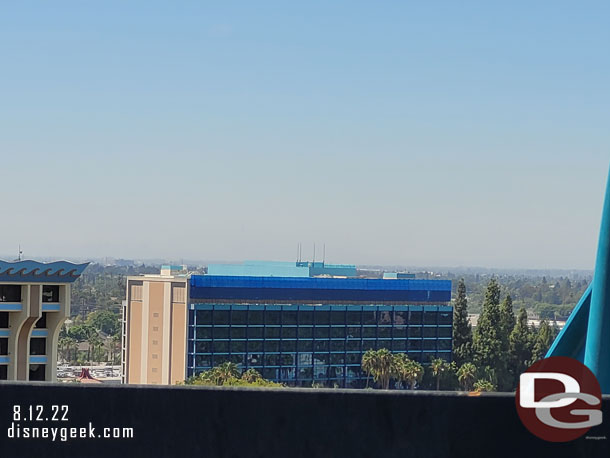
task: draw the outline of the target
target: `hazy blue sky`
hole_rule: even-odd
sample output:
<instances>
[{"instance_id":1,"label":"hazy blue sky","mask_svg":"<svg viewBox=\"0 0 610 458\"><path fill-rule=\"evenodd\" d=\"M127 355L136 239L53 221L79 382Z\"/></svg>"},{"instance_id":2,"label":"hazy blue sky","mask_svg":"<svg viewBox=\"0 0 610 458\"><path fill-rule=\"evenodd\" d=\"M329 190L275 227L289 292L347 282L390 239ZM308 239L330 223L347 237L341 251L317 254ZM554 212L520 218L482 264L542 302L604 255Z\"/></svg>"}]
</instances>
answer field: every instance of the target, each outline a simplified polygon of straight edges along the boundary
<instances>
[{"instance_id":1,"label":"hazy blue sky","mask_svg":"<svg viewBox=\"0 0 610 458\"><path fill-rule=\"evenodd\" d=\"M610 2L452 1L160 2L152 1L3 2L0 8L0 164L1 187L0 254L13 254L20 242L27 256L293 260L300 241L308 258L313 242L326 243L327 261L378 264L474 265L508 267L592 268L594 261L603 195L610 157Z\"/></svg>"}]
</instances>

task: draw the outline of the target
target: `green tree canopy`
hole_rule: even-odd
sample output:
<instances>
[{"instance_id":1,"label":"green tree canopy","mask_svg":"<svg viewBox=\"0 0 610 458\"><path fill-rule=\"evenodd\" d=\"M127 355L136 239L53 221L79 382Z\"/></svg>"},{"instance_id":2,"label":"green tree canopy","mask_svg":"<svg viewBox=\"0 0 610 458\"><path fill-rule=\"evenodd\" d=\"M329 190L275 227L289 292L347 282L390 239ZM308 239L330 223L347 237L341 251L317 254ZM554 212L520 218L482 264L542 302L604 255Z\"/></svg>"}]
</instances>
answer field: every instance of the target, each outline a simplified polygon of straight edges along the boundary
<instances>
[{"instance_id":1,"label":"green tree canopy","mask_svg":"<svg viewBox=\"0 0 610 458\"><path fill-rule=\"evenodd\" d=\"M454 304L453 319L453 359L459 366L470 359L472 355L472 328L468 318L468 304L466 294L466 288L464 279L460 279L457 288L457 293Z\"/></svg>"}]
</instances>

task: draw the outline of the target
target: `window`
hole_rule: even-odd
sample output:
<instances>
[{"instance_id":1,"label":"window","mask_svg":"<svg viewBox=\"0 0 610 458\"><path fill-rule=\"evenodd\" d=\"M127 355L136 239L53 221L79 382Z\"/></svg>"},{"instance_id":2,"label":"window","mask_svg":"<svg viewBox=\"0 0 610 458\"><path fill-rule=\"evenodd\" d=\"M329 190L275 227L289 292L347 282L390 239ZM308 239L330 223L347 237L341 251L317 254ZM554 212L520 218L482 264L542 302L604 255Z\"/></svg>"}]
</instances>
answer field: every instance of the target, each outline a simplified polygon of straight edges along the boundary
<instances>
[{"instance_id":1,"label":"window","mask_svg":"<svg viewBox=\"0 0 610 458\"><path fill-rule=\"evenodd\" d=\"M348 353L346 356L346 363L349 364L361 364L362 356L360 353Z\"/></svg>"},{"instance_id":2,"label":"window","mask_svg":"<svg viewBox=\"0 0 610 458\"><path fill-rule=\"evenodd\" d=\"M30 355L46 355L46 338L31 338L30 341Z\"/></svg>"},{"instance_id":3,"label":"window","mask_svg":"<svg viewBox=\"0 0 610 458\"><path fill-rule=\"evenodd\" d=\"M301 338L312 338L313 336L313 328L309 327L299 327L298 330L298 337Z\"/></svg>"},{"instance_id":4,"label":"window","mask_svg":"<svg viewBox=\"0 0 610 458\"><path fill-rule=\"evenodd\" d=\"M378 324L381 325L391 325L392 323L392 312L390 311L378 311Z\"/></svg>"},{"instance_id":5,"label":"window","mask_svg":"<svg viewBox=\"0 0 610 458\"><path fill-rule=\"evenodd\" d=\"M8 353L8 338L0 338L0 355L7 355Z\"/></svg>"},{"instance_id":6,"label":"window","mask_svg":"<svg viewBox=\"0 0 610 458\"><path fill-rule=\"evenodd\" d=\"M331 314L331 324L338 325L344 325L345 323L345 311L331 311L330 316Z\"/></svg>"},{"instance_id":7,"label":"window","mask_svg":"<svg viewBox=\"0 0 610 458\"><path fill-rule=\"evenodd\" d=\"M279 338L280 336L280 328L278 327L266 327L265 330L265 338Z\"/></svg>"},{"instance_id":8,"label":"window","mask_svg":"<svg viewBox=\"0 0 610 458\"><path fill-rule=\"evenodd\" d=\"M408 324L409 317L408 316L408 312L406 311L399 311L395 312L394 322L396 326L404 325Z\"/></svg>"},{"instance_id":9,"label":"window","mask_svg":"<svg viewBox=\"0 0 610 458\"><path fill-rule=\"evenodd\" d=\"M345 362L345 355L343 354L331 354L331 364L344 364Z\"/></svg>"},{"instance_id":10,"label":"window","mask_svg":"<svg viewBox=\"0 0 610 458\"><path fill-rule=\"evenodd\" d=\"M332 340L330 344L330 350L334 352L338 351L343 352L345 349L345 341L343 340Z\"/></svg>"},{"instance_id":11,"label":"window","mask_svg":"<svg viewBox=\"0 0 610 458\"><path fill-rule=\"evenodd\" d=\"M6 365L0 365L0 380L7 380L8 378L8 366Z\"/></svg>"},{"instance_id":12,"label":"window","mask_svg":"<svg viewBox=\"0 0 610 458\"><path fill-rule=\"evenodd\" d=\"M448 327L446 328L438 328L438 336L441 337L451 337L452 333L452 329Z\"/></svg>"},{"instance_id":13,"label":"window","mask_svg":"<svg viewBox=\"0 0 610 458\"><path fill-rule=\"evenodd\" d=\"M419 311L410 311L409 314L409 324L412 325L418 325L422 324L422 322L423 312Z\"/></svg>"},{"instance_id":14,"label":"window","mask_svg":"<svg viewBox=\"0 0 610 458\"><path fill-rule=\"evenodd\" d=\"M441 339L439 340L438 341L438 349L441 350L451 350L451 340L449 339Z\"/></svg>"},{"instance_id":15,"label":"window","mask_svg":"<svg viewBox=\"0 0 610 458\"><path fill-rule=\"evenodd\" d=\"M423 336L426 338L435 338L437 335L437 327L424 327L423 332Z\"/></svg>"},{"instance_id":16,"label":"window","mask_svg":"<svg viewBox=\"0 0 610 458\"><path fill-rule=\"evenodd\" d=\"M345 332L346 328L344 327L331 327L331 338L345 338Z\"/></svg>"},{"instance_id":17,"label":"window","mask_svg":"<svg viewBox=\"0 0 610 458\"><path fill-rule=\"evenodd\" d=\"M196 341L195 345L195 349L196 353L206 353L211 352L211 342L205 341Z\"/></svg>"},{"instance_id":18,"label":"window","mask_svg":"<svg viewBox=\"0 0 610 458\"><path fill-rule=\"evenodd\" d=\"M217 353L224 353L228 352L228 347L229 343L225 341L214 341L213 346L214 352Z\"/></svg>"},{"instance_id":19,"label":"window","mask_svg":"<svg viewBox=\"0 0 610 458\"><path fill-rule=\"evenodd\" d=\"M272 354L266 354L264 358L264 364L267 366L273 366L278 365L278 355Z\"/></svg>"},{"instance_id":20,"label":"window","mask_svg":"<svg viewBox=\"0 0 610 458\"><path fill-rule=\"evenodd\" d=\"M266 352L279 352L279 341L272 341L268 340L264 342Z\"/></svg>"},{"instance_id":21,"label":"window","mask_svg":"<svg viewBox=\"0 0 610 458\"><path fill-rule=\"evenodd\" d=\"M300 312L299 310L299 315L298 319L299 321L299 325L304 325L302 324L308 325L312 325L313 323L313 311L309 310L305 310L305 311L301 310Z\"/></svg>"},{"instance_id":22,"label":"window","mask_svg":"<svg viewBox=\"0 0 610 458\"><path fill-rule=\"evenodd\" d=\"M452 316L451 312L439 312L438 317L438 323L440 324L447 325L451 325L452 323Z\"/></svg>"},{"instance_id":23,"label":"window","mask_svg":"<svg viewBox=\"0 0 610 458\"><path fill-rule=\"evenodd\" d=\"M328 327L324 327L320 328L316 327L314 333L316 339L328 339L329 337L329 329Z\"/></svg>"},{"instance_id":24,"label":"window","mask_svg":"<svg viewBox=\"0 0 610 458\"><path fill-rule=\"evenodd\" d=\"M41 318L38 319L35 325L36 328L46 328L47 326L47 312L43 312Z\"/></svg>"},{"instance_id":25,"label":"window","mask_svg":"<svg viewBox=\"0 0 610 458\"><path fill-rule=\"evenodd\" d=\"M244 341L232 341L230 344L230 352L233 353L242 353L246 352L246 342Z\"/></svg>"},{"instance_id":26,"label":"window","mask_svg":"<svg viewBox=\"0 0 610 458\"><path fill-rule=\"evenodd\" d=\"M361 332L362 328L358 327L348 327L347 330L347 336L353 338L360 338L361 336Z\"/></svg>"},{"instance_id":27,"label":"window","mask_svg":"<svg viewBox=\"0 0 610 458\"><path fill-rule=\"evenodd\" d=\"M21 302L21 285L0 285L0 302Z\"/></svg>"},{"instance_id":28,"label":"window","mask_svg":"<svg viewBox=\"0 0 610 458\"><path fill-rule=\"evenodd\" d=\"M251 325L262 325L264 324L264 320L263 311L261 310L249 310L248 320L248 324Z\"/></svg>"},{"instance_id":29,"label":"window","mask_svg":"<svg viewBox=\"0 0 610 458\"><path fill-rule=\"evenodd\" d=\"M327 311L321 311L317 310L319 311L314 312L314 316L315 324L318 325L329 325L330 323L330 319L329 312Z\"/></svg>"},{"instance_id":30,"label":"window","mask_svg":"<svg viewBox=\"0 0 610 458\"><path fill-rule=\"evenodd\" d=\"M421 338L422 336L422 328L420 327L409 327L409 338Z\"/></svg>"},{"instance_id":31,"label":"window","mask_svg":"<svg viewBox=\"0 0 610 458\"><path fill-rule=\"evenodd\" d=\"M283 340L281 343L281 351L286 352L293 352L297 350L297 341L293 340Z\"/></svg>"},{"instance_id":32,"label":"window","mask_svg":"<svg viewBox=\"0 0 610 458\"><path fill-rule=\"evenodd\" d=\"M296 338L297 336L297 328L295 327L285 327L283 328L282 329L282 338Z\"/></svg>"},{"instance_id":33,"label":"window","mask_svg":"<svg viewBox=\"0 0 610 458\"><path fill-rule=\"evenodd\" d=\"M437 340L435 339L427 339L423 341L424 343L424 350L436 350L437 346Z\"/></svg>"},{"instance_id":34,"label":"window","mask_svg":"<svg viewBox=\"0 0 610 458\"><path fill-rule=\"evenodd\" d=\"M198 356L195 359L195 364L199 367L208 367L212 365L212 361L209 356L196 355Z\"/></svg>"},{"instance_id":35,"label":"window","mask_svg":"<svg viewBox=\"0 0 610 458\"><path fill-rule=\"evenodd\" d=\"M0 312L0 328L8 328L9 326L9 313L7 312Z\"/></svg>"},{"instance_id":36,"label":"window","mask_svg":"<svg viewBox=\"0 0 610 458\"><path fill-rule=\"evenodd\" d=\"M227 310L214 310L213 315L213 321L215 325L228 325L230 320L229 319L229 311Z\"/></svg>"},{"instance_id":37,"label":"window","mask_svg":"<svg viewBox=\"0 0 610 458\"><path fill-rule=\"evenodd\" d=\"M247 331L249 340L250 339L262 339L263 337L264 328L262 327L248 327Z\"/></svg>"},{"instance_id":38,"label":"window","mask_svg":"<svg viewBox=\"0 0 610 458\"><path fill-rule=\"evenodd\" d=\"M430 325L434 325L437 324L437 317L438 313L435 311L425 311L424 314L424 324Z\"/></svg>"},{"instance_id":39,"label":"window","mask_svg":"<svg viewBox=\"0 0 610 458\"><path fill-rule=\"evenodd\" d=\"M282 313L282 323L285 325L296 325L297 323L297 314L296 310L288 310L284 309Z\"/></svg>"},{"instance_id":40,"label":"window","mask_svg":"<svg viewBox=\"0 0 610 458\"><path fill-rule=\"evenodd\" d=\"M359 311L348 311L346 320L348 325L360 325L361 323L361 312Z\"/></svg>"},{"instance_id":41,"label":"window","mask_svg":"<svg viewBox=\"0 0 610 458\"><path fill-rule=\"evenodd\" d=\"M42 303L55 302L59 302L59 285L43 285L42 296Z\"/></svg>"},{"instance_id":42,"label":"window","mask_svg":"<svg viewBox=\"0 0 610 458\"><path fill-rule=\"evenodd\" d=\"M271 325L279 325L280 323L280 314L281 312L277 310L268 310L266 313L266 318L265 316L266 323L264 324Z\"/></svg>"},{"instance_id":43,"label":"window","mask_svg":"<svg viewBox=\"0 0 610 458\"><path fill-rule=\"evenodd\" d=\"M346 350L349 351L360 351L360 344L361 344L360 340L348 340L346 343Z\"/></svg>"},{"instance_id":44,"label":"window","mask_svg":"<svg viewBox=\"0 0 610 458\"><path fill-rule=\"evenodd\" d=\"M362 312L362 323L365 325L375 325L377 324L376 320L375 311L373 310L366 310Z\"/></svg>"},{"instance_id":45,"label":"window","mask_svg":"<svg viewBox=\"0 0 610 458\"><path fill-rule=\"evenodd\" d=\"M136 283L138 284L131 284L131 300L136 301L142 301L142 295L143 287L141 283Z\"/></svg>"},{"instance_id":46,"label":"window","mask_svg":"<svg viewBox=\"0 0 610 458\"><path fill-rule=\"evenodd\" d=\"M199 325L211 325L212 323L212 311L208 310L200 310L196 311L196 324Z\"/></svg>"},{"instance_id":47,"label":"window","mask_svg":"<svg viewBox=\"0 0 610 458\"><path fill-rule=\"evenodd\" d=\"M314 351L322 352L324 351L328 351L329 349L329 341L327 340L316 340L314 344Z\"/></svg>"},{"instance_id":48,"label":"window","mask_svg":"<svg viewBox=\"0 0 610 458\"><path fill-rule=\"evenodd\" d=\"M299 340L297 344L298 351L305 352L311 352L313 348L313 341L309 340Z\"/></svg>"},{"instance_id":49,"label":"window","mask_svg":"<svg viewBox=\"0 0 610 458\"><path fill-rule=\"evenodd\" d=\"M231 324L236 325L246 325L247 323L247 310L240 309L238 310L233 309L231 312Z\"/></svg>"},{"instance_id":50,"label":"window","mask_svg":"<svg viewBox=\"0 0 610 458\"><path fill-rule=\"evenodd\" d=\"M409 340L408 343L408 350L421 350L422 348L422 340Z\"/></svg>"},{"instance_id":51,"label":"window","mask_svg":"<svg viewBox=\"0 0 610 458\"><path fill-rule=\"evenodd\" d=\"M229 337L229 328L227 327L214 327L213 329L213 333L214 339L228 339Z\"/></svg>"},{"instance_id":52,"label":"window","mask_svg":"<svg viewBox=\"0 0 610 458\"><path fill-rule=\"evenodd\" d=\"M196 338L199 339L211 339L212 337L212 328L210 327L197 327L196 330Z\"/></svg>"},{"instance_id":53,"label":"window","mask_svg":"<svg viewBox=\"0 0 610 458\"><path fill-rule=\"evenodd\" d=\"M381 338L391 338L392 332L392 328L390 327L379 327L378 330L378 337Z\"/></svg>"},{"instance_id":54,"label":"window","mask_svg":"<svg viewBox=\"0 0 610 458\"><path fill-rule=\"evenodd\" d=\"M362 337L365 338L375 338L376 336L377 328L375 327L366 327L362 328Z\"/></svg>"},{"instance_id":55,"label":"window","mask_svg":"<svg viewBox=\"0 0 610 458\"><path fill-rule=\"evenodd\" d=\"M246 337L246 327L242 328L232 327L230 333L232 339L245 339Z\"/></svg>"}]
</instances>

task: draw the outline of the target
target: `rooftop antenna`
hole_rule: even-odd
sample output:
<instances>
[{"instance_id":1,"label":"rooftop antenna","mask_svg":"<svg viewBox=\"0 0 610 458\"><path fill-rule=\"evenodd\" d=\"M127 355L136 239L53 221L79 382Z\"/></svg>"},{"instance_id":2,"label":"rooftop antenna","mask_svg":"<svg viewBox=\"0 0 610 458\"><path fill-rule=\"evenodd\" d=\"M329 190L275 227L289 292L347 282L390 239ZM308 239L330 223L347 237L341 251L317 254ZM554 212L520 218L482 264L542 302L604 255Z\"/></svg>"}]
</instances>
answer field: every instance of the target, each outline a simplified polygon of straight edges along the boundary
<instances>
[{"instance_id":1,"label":"rooftop antenna","mask_svg":"<svg viewBox=\"0 0 610 458\"><path fill-rule=\"evenodd\" d=\"M18 248L18 256L17 261L21 261L22 260L22 256L23 252L19 243Z\"/></svg>"}]
</instances>

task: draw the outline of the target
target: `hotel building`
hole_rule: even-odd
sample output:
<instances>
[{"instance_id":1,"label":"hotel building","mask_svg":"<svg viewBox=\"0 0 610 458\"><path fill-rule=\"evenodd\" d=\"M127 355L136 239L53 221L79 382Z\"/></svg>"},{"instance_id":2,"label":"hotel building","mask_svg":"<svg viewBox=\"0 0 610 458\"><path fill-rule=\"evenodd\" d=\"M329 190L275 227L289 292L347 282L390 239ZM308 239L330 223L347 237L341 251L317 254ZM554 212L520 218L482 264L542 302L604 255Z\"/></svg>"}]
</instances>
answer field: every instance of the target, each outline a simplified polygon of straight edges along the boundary
<instances>
[{"instance_id":1,"label":"hotel building","mask_svg":"<svg viewBox=\"0 0 610 458\"><path fill-rule=\"evenodd\" d=\"M273 275L286 272L288 266L266 265L209 268L208 272L230 273L242 275L190 275L176 267L166 266L160 275L128 277L123 330L123 382L133 384L175 384L190 376L228 361L235 363L243 370L254 368L268 379L294 386L310 386L314 383L330 386L363 387L367 376L361 372L362 355L369 349L385 348L397 353L406 353L411 358L427 364L433 356L451 360L452 332L451 282L443 280L393 279L333 278L327 267L323 277ZM339 266L343 274L349 271L349 266ZM301 266L311 272L312 266Z\"/></svg>"},{"instance_id":2,"label":"hotel building","mask_svg":"<svg viewBox=\"0 0 610 458\"><path fill-rule=\"evenodd\" d=\"M56 381L57 351L58 336L62 325L70 313L70 293L71 285L80 275L89 263L75 264L63 261L50 263L43 263L32 261L24 261L8 262L0 261L0 380L21 380Z\"/></svg>"}]
</instances>

